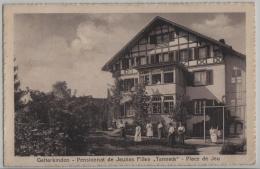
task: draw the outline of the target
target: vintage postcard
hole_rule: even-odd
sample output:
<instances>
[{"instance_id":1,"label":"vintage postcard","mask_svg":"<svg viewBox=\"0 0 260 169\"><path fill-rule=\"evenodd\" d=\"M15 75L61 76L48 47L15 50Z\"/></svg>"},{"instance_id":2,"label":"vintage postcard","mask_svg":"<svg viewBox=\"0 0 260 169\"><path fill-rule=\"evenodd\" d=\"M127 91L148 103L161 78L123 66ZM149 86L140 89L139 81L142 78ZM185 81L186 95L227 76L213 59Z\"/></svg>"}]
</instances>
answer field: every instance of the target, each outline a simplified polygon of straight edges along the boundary
<instances>
[{"instance_id":1,"label":"vintage postcard","mask_svg":"<svg viewBox=\"0 0 260 169\"><path fill-rule=\"evenodd\" d=\"M27 167L124 167L227 166L254 165L256 160L255 122L255 18L254 3L175 3L170 4L25 4L5 4L3 10L4 28L3 32L4 44L4 165L10 167L22 166Z\"/></svg>"}]
</instances>

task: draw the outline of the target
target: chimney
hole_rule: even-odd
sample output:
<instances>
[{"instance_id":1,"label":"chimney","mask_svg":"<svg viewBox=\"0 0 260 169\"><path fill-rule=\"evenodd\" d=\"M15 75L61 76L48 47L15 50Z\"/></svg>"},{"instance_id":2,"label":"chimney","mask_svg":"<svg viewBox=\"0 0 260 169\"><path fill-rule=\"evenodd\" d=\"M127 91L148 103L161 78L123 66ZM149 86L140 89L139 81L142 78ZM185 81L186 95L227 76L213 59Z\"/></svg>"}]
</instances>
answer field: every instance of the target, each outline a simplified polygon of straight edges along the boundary
<instances>
[{"instance_id":1,"label":"chimney","mask_svg":"<svg viewBox=\"0 0 260 169\"><path fill-rule=\"evenodd\" d=\"M226 44L224 39L221 39L218 41L224 44Z\"/></svg>"},{"instance_id":2,"label":"chimney","mask_svg":"<svg viewBox=\"0 0 260 169\"><path fill-rule=\"evenodd\" d=\"M227 46L232 49L232 46L226 44L224 39L220 39L219 42L221 42L221 43L226 45Z\"/></svg>"}]
</instances>

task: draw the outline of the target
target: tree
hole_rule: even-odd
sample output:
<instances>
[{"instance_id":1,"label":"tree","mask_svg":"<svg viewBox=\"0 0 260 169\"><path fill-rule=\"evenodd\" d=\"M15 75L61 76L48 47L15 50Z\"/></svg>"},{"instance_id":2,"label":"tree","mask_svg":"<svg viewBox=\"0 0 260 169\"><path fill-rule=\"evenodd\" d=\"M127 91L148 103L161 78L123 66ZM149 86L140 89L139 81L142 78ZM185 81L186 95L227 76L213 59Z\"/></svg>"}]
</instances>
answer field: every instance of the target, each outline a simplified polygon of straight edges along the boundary
<instances>
[{"instance_id":1,"label":"tree","mask_svg":"<svg viewBox=\"0 0 260 169\"><path fill-rule=\"evenodd\" d=\"M189 118L188 110L189 104L189 102L186 96L184 94L180 96L177 96L175 105L174 106L173 112L171 113L170 117L173 121L185 123L187 118Z\"/></svg>"},{"instance_id":2,"label":"tree","mask_svg":"<svg viewBox=\"0 0 260 169\"><path fill-rule=\"evenodd\" d=\"M21 84L18 76L18 67L16 64L14 67L14 96L15 112L16 112L22 108L23 106L23 102L22 104L21 98L24 96L25 92L20 88ZM14 61L15 63L15 60Z\"/></svg>"},{"instance_id":3,"label":"tree","mask_svg":"<svg viewBox=\"0 0 260 169\"><path fill-rule=\"evenodd\" d=\"M55 83L52 87L52 92L54 96L61 99L66 98L72 97L71 96L71 89L68 88L67 83L66 81L59 81Z\"/></svg>"},{"instance_id":4,"label":"tree","mask_svg":"<svg viewBox=\"0 0 260 169\"><path fill-rule=\"evenodd\" d=\"M120 101L122 98L121 91L121 87L119 79L116 76L114 83L115 84L111 87L110 92L111 90L111 97L109 99L109 103L112 113L113 119L117 118L120 112Z\"/></svg>"},{"instance_id":5,"label":"tree","mask_svg":"<svg viewBox=\"0 0 260 169\"><path fill-rule=\"evenodd\" d=\"M142 123L145 123L148 115L148 112L150 103L150 98L147 94L145 88L145 86L141 84L139 84L135 86L135 91L131 93L132 100L132 104L135 111L135 121L138 121Z\"/></svg>"}]
</instances>

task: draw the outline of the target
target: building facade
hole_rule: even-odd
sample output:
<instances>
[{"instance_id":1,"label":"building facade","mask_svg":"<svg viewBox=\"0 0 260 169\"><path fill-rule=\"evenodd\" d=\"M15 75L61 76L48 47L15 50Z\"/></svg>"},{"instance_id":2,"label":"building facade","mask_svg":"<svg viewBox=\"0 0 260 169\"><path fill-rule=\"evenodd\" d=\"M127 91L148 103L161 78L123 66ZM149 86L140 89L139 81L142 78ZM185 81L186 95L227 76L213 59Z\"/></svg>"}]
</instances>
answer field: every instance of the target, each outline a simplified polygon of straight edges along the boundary
<instances>
[{"instance_id":1,"label":"building facade","mask_svg":"<svg viewBox=\"0 0 260 169\"><path fill-rule=\"evenodd\" d=\"M170 118L170 114L175 113L176 106L183 102L187 103L185 124L187 129L187 133L192 136L202 136L205 118L207 130L211 127L223 128L223 118L226 124L225 132L229 134L241 134L245 128L246 88L246 84L245 80L246 74L246 60L244 55L236 51L230 46L225 43L224 39L216 40L194 31L186 27L160 17L156 17L146 26L113 57L101 68L105 71L110 71L114 77L119 79L121 86L120 90L122 95L120 115L116 117L116 120L120 119L125 120L131 123L136 112L131 104L131 99L128 94L134 91L134 87L138 84L143 84L147 93L150 97L150 102L149 117L155 125L160 119L166 123L175 120ZM219 109L219 105L225 106L225 112L224 116Z\"/></svg>"}]
</instances>

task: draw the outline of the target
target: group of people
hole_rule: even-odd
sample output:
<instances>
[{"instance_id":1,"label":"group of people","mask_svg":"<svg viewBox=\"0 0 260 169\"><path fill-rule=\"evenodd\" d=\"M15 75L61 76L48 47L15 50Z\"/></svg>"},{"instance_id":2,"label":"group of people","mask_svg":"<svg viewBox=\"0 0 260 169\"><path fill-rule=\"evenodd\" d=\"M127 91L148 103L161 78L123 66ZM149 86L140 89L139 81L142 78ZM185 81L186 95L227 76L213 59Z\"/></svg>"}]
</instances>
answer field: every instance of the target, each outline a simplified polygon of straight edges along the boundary
<instances>
[{"instance_id":1,"label":"group of people","mask_svg":"<svg viewBox=\"0 0 260 169\"><path fill-rule=\"evenodd\" d=\"M180 123L181 124L177 127L174 127L172 123L169 123L168 134L168 142L169 146L172 146L176 144L178 138L178 143L183 144L184 144L185 127ZM135 132L134 141L136 142L140 142L142 141L141 128L140 124L137 124L136 129L135 127ZM153 136L153 126L151 122L148 122L146 125L146 135L148 138L152 138ZM157 130L158 138L161 139L163 134L164 128L164 127L162 123L163 122L159 122L157 126Z\"/></svg>"}]
</instances>

